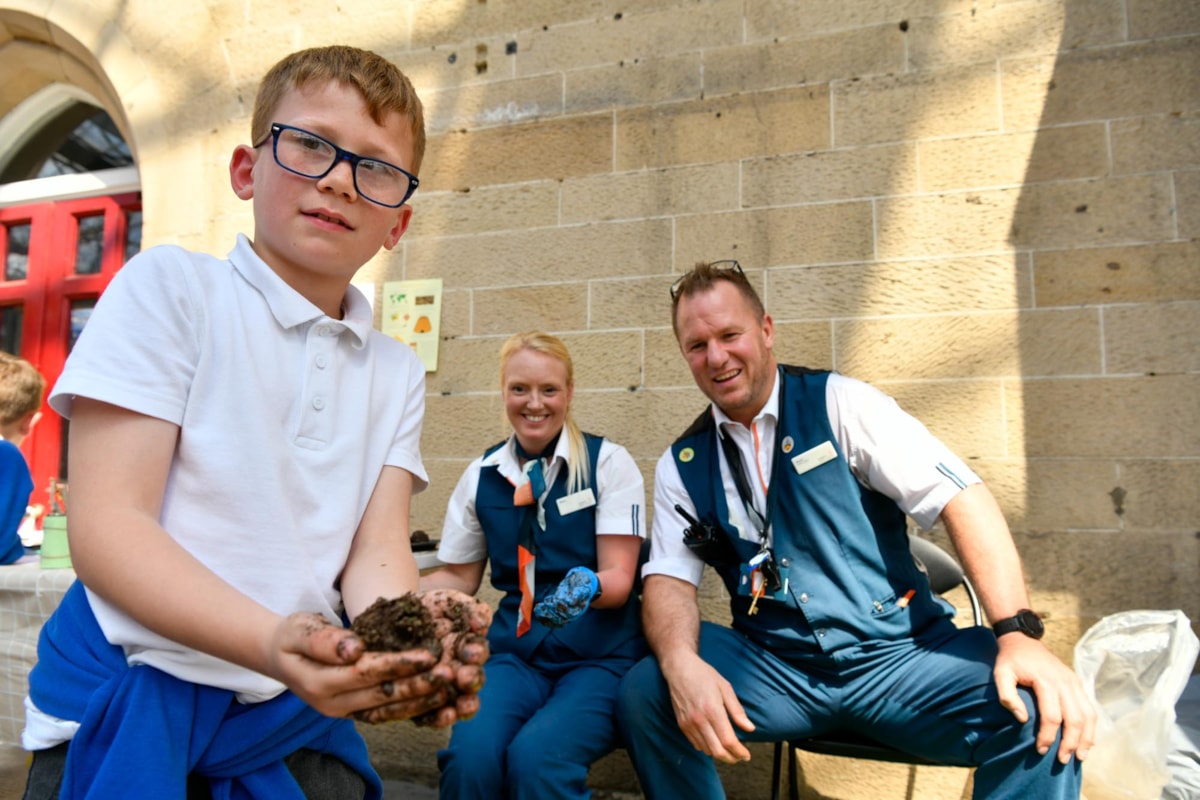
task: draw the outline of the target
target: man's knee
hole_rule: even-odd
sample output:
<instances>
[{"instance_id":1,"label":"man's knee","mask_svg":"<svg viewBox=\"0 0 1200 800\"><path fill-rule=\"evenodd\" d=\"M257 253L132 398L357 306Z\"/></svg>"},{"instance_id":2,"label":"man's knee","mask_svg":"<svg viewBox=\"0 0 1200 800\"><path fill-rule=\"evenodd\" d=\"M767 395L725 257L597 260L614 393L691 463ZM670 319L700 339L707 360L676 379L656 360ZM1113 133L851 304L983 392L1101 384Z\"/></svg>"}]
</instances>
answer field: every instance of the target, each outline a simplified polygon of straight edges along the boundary
<instances>
[{"instance_id":1,"label":"man's knee","mask_svg":"<svg viewBox=\"0 0 1200 800\"><path fill-rule=\"evenodd\" d=\"M1033 692L1025 687L1018 687L1019 696L1026 709L1027 717L1025 722L1021 722L1006 708L996 703L994 707L1000 718L991 731L978 745L978 759L981 764L992 760L1008 758L1020 753L1031 763L1040 759L1041 755L1037 753L1035 743L1041 722L1036 696ZM1057 749L1061 730L1059 730L1049 755L1053 756Z\"/></svg>"}]
</instances>

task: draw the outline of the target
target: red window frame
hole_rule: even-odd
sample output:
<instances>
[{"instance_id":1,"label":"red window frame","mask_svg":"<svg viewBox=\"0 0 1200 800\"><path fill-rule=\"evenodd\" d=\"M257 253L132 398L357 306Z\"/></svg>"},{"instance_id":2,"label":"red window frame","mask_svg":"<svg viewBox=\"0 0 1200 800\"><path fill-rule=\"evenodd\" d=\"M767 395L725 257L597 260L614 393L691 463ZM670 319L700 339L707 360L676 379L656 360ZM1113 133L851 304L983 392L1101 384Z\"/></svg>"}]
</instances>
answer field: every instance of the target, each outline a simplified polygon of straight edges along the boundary
<instances>
[{"instance_id":1,"label":"red window frame","mask_svg":"<svg viewBox=\"0 0 1200 800\"><path fill-rule=\"evenodd\" d=\"M10 225L30 224L30 238L26 278L14 281L0 280L0 306L23 305L20 355L36 366L46 378L49 391L60 375L70 347L72 302L99 297L125 261L129 213L142 209L140 191L120 194L31 204L0 209L0 254L7 254L6 230ZM66 421L44 405L42 419L22 445L34 478L33 503L46 503L50 477L67 478L63 461ZM100 271L92 274L77 274L76 263L80 219L104 215Z\"/></svg>"}]
</instances>

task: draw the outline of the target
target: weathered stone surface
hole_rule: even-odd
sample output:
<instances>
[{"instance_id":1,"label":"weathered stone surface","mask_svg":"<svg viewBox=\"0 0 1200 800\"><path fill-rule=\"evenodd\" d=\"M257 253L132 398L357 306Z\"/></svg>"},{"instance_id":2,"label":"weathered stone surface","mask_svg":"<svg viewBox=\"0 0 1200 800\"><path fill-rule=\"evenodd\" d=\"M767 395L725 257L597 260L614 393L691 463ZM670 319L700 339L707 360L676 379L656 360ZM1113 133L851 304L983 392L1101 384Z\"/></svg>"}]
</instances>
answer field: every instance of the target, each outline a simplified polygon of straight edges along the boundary
<instances>
[{"instance_id":1,"label":"weathered stone surface","mask_svg":"<svg viewBox=\"0 0 1200 800\"><path fill-rule=\"evenodd\" d=\"M739 259L775 321L779 360L844 371L890 392L987 480L1015 531L1036 607L1050 617L1049 646L1066 659L1077 637L1103 615L1131 607L1179 607L1199 621L1196 467L1200 453L1200 40L1200 7L1192 0L717 0L699 3L670 0L402 0L384 4L345 0L336 8L306 0L217 0L185 7L142 0L11 0L0 13L0 143L40 130L27 102L55 84L67 84L108 111L135 154L142 183L144 247L170 242L221 255L255 224L251 206L229 191L229 153L246 139L258 80L265 69L293 49L337 41L372 48L401 65L426 101L430 139L410 228L396 248L367 261L357 275L380 292L387 281L440 276L444 282L440 368L429 375L422 452L432 485L413 500L413 526L439 532L450 492L469 461L508 433L497 388L499 344L512 332L538 326L563 337L576 359L575 414L585 429L607 434L630 449L651 493L657 457L706 404L673 340L667 288L697 260ZM959 797L970 790L970 772L845 764L803 756L808 797L865 800L883 796ZM364 730L384 774L436 781L435 753L446 733L391 724ZM731 796L765 795L771 748L756 744L753 764L720 769ZM617 753L592 771L603 789L637 791L626 756ZM727 620L727 597L709 574L699 593L706 618Z\"/></svg>"}]
</instances>

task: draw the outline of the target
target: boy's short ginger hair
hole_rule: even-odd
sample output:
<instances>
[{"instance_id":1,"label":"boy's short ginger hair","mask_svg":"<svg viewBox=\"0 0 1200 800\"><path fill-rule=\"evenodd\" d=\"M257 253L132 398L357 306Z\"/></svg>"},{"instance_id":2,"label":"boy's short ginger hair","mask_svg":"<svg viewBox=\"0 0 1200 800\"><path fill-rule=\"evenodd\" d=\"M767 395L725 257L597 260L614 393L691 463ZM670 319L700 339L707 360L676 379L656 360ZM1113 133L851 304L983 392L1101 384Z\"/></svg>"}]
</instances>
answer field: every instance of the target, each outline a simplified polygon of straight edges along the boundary
<instances>
[{"instance_id":1,"label":"boy's short ginger hair","mask_svg":"<svg viewBox=\"0 0 1200 800\"><path fill-rule=\"evenodd\" d=\"M39 411L43 401L46 387L46 380L32 364L24 359L0 350L0 425L9 425L20 420L28 414Z\"/></svg>"},{"instance_id":2,"label":"boy's short ginger hair","mask_svg":"<svg viewBox=\"0 0 1200 800\"><path fill-rule=\"evenodd\" d=\"M413 130L413 157L410 171L415 175L419 173L426 143L425 128L422 103L408 77L390 61L373 52L349 46L336 45L303 50L288 55L273 66L264 77L257 92L252 120L251 141L257 146L269 137L272 117L287 92L317 83L337 82L351 86L359 91L373 120L380 125L389 112L396 112L408 118Z\"/></svg>"}]
</instances>

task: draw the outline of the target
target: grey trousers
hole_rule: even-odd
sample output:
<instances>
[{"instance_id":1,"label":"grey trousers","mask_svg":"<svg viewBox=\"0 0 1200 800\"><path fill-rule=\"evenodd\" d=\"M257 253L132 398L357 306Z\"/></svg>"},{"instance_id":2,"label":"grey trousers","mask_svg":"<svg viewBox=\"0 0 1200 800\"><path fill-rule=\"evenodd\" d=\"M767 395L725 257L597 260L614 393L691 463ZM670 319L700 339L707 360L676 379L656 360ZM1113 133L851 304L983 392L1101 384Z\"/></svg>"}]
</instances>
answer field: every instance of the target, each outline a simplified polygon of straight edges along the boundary
<instances>
[{"instance_id":1,"label":"grey trousers","mask_svg":"<svg viewBox=\"0 0 1200 800\"><path fill-rule=\"evenodd\" d=\"M361 776L339 759L313 750L302 749L285 758L285 763L309 800L346 800L350 798L364 798L367 785ZM34 752L23 800L57 800L60 792L69 742L49 749ZM199 775L190 775L187 786L187 800L212 800L207 778Z\"/></svg>"}]
</instances>

